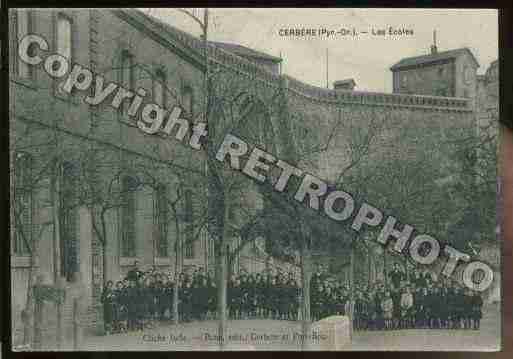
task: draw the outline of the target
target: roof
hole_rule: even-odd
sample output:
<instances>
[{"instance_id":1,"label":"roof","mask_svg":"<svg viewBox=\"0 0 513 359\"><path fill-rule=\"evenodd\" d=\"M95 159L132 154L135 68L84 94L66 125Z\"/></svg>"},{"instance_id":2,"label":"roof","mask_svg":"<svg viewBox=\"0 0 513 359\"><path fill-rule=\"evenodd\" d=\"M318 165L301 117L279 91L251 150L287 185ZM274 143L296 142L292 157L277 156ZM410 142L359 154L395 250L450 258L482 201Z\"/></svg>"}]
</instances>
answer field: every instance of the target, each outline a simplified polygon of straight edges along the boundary
<instances>
[{"instance_id":1,"label":"roof","mask_svg":"<svg viewBox=\"0 0 513 359\"><path fill-rule=\"evenodd\" d=\"M181 43L185 43L194 49L202 51L204 44L203 40L175 27L153 16L145 14L143 11L135 9L127 9L122 11L144 18L147 21L160 27L169 35L170 35ZM208 45L216 47L235 55L243 58L264 59L276 62L282 62L281 58L272 56L268 54L237 44L221 42L208 41Z\"/></svg>"},{"instance_id":2,"label":"roof","mask_svg":"<svg viewBox=\"0 0 513 359\"><path fill-rule=\"evenodd\" d=\"M465 54L469 54L477 67L479 67L479 63L469 49L465 47L436 53L437 54L431 54L413 57L403 58L397 63L393 65L390 69L392 71L407 67L413 67L417 66L445 60L449 60L454 59Z\"/></svg>"},{"instance_id":3,"label":"roof","mask_svg":"<svg viewBox=\"0 0 513 359\"><path fill-rule=\"evenodd\" d=\"M161 20L154 16L147 14L140 10L136 9L130 9L126 11L128 11L142 15L144 17L149 21L157 24L164 28L168 33L177 37L177 39L181 40L185 39L203 48L203 42L201 39L175 27Z\"/></svg>"},{"instance_id":4,"label":"roof","mask_svg":"<svg viewBox=\"0 0 513 359\"><path fill-rule=\"evenodd\" d=\"M237 44L223 42L219 42L209 41L209 43L215 46L243 57L248 57L268 60L279 63L282 59L253 49Z\"/></svg>"},{"instance_id":5,"label":"roof","mask_svg":"<svg viewBox=\"0 0 513 359\"><path fill-rule=\"evenodd\" d=\"M204 46L203 42L199 39L164 22L137 9L129 8L131 9L116 9L110 10L116 15L129 22L130 24L138 26L139 30L152 33L155 33L166 42L165 46L171 45L180 55L185 56L188 60L192 60L196 65L203 66L203 60L202 51Z\"/></svg>"}]
</instances>

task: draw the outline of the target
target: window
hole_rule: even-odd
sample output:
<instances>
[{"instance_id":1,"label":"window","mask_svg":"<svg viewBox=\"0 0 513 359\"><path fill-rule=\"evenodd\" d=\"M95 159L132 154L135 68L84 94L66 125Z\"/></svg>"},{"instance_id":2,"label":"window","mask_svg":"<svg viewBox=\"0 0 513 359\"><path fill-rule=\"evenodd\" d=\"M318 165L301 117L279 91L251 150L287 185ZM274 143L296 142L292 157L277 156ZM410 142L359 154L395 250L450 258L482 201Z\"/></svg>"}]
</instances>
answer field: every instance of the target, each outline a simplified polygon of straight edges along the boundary
<instances>
[{"instance_id":1,"label":"window","mask_svg":"<svg viewBox=\"0 0 513 359\"><path fill-rule=\"evenodd\" d=\"M464 83L468 85L472 83L473 75L473 70L470 66L466 65L464 68L464 74L463 72L464 78Z\"/></svg>"},{"instance_id":2,"label":"window","mask_svg":"<svg viewBox=\"0 0 513 359\"><path fill-rule=\"evenodd\" d=\"M14 254L20 256L25 256L30 254L29 248L26 243L31 243L32 237L32 188L31 183L32 161L32 157L25 153L17 153L14 162L14 203L15 209L14 216L13 247Z\"/></svg>"},{"instance_id":3,"label":"window","mask_svg":"<svg viewBox=\"0 0 513 359\"><path fill-rule=\"evenodd\" d=\"M59 14L57 18L57 53L58 53L68 59L69 62L71 62L72 54L72 23L70 19L62 14Z\"/></svg>"},{"instance_id":4,"label":"window","mask_svg":"<svg viewBox=\"0 0 513 359\"><path fill-rule=\"evenodd\" d=\"M121 77L120 82L125 89L130 90L134 90L135 86L134 71L134 56L128 51L126 50L122 52L121 59L121 73L120 71ZM121 106L120 109L123 114L127 113L129 106L129 101L124 101Z\"/></svg>"},{"instance_id":5,"label":"window","mask_svg":"<svg viewBox=\"0 0 513 359\"><path fill-rule=\"evenodd\" d=\"M122 179L122 197L121 220L121 231L122 235L121 242L121 257L135 257L135 207L136 203L135 198L135 193L137 185L136 179L131 176L124 176Z\"/></svg>"},{"instance_id":6,"label":"window","mask_svg":"<svg viewBox=\"0 0 513 359\"><path fill-rule=\"evenodd\" d=\"M193 211L192 194L192 190L185 190L185 222L186 227L185 258L190 259L194 258L195 255L194 250L194 244L193 219Z\"/></svg>"},{"instance_id":7,"label":"window","mask_svg":"<svg viewBox=\"0 0 513 359\"><path fill-rule=\"evenodd\" d=\"M183 90L182 98L183 108L188 115L192 116L193 114L193 92L191 87L187 86L186 85Z\"/></svg>"},{"instance_id":8,"label":"window","mask_svg":"<svg viewBox=\"0 0 513 359\"><path fill-rule=\"evenodd\" d=\"M207 254L208 258L210 258L214 257L215 253L214 248L214 244L215 244L213 239L207 235L208 236L205 236L207 244Z\"/></svg>"},{"instance_id":9,"label":"window","mask_svg":"<svg viewBox=\"0 0 513 359\"><path fill-rule=\"evenodd\" d=\"M57 14L56 33L56 43L57 47L56 52L67 59L71 67L72 55L72 23L70 19L66 16L62 14ZM61 97L67 94L60 88L65 82L61 82L58 86L57 91Z\"/></svg>"},{"instance_id":10,"label":"window","mask_svg":"<svg viewBox=\"0 0 513 359\"><path fill-rule=\"evenodd\" d=\"M167 194L167 190L166 186L162 184L157 187L156 194L156 212L157 230L157 234L156 249L158 257L167 257L168 255L167 227L168 215Z\"/></svg>"},{"instance_id":11,"label":"window","mask_svg":"<svg viewBox=\"0 0 513 359\"><path fill-rule=\"evenodd\" d=\"M31 27L32 23L31 18L31 12L28 10L18 10L16 14L16 38L17 44L28 34L32 31ZM28 79L32 78L32 70L31 66L24 62L20 60L16 53L15 55L17 60L16 63L16 74L19 78ZM29 52L32 52L33 47L29 48Z\"/></svg>"},{"instance_id":12,"label":"window","mask_svg":"<svg viewBox=\"0 0 513 359\"><path fill-rule=\"evenodd\" d=\"M408 76L405 74L403 74L401 78L401 86L403 87L407 87L408 81Z\"/></svg>"},{"instance_id":13,"label":"window","mask_svg":"<svg viewBox=\"0 0 513 359\"><path fill-rule=\"evenodd\" d=\"M154 102L160 106L165 108L165 92L166 80L164 72L162 70L158 70L156 73L153 85L153 94Z\"/></svg>"},{"instance_id":14,"label":"window","mask_svg":"<svg viewBox=\"0 0 513 359\"><path fill-rule=\"evenodd\" d=\"M78 168L76 164L72 162L64 162L62 170L61 207L60 218L61 269L61 274L68 281L74 280L74 275L78 270L78 249L77 226L77 219L76 193Z\"/></svg>"}]
</instances>

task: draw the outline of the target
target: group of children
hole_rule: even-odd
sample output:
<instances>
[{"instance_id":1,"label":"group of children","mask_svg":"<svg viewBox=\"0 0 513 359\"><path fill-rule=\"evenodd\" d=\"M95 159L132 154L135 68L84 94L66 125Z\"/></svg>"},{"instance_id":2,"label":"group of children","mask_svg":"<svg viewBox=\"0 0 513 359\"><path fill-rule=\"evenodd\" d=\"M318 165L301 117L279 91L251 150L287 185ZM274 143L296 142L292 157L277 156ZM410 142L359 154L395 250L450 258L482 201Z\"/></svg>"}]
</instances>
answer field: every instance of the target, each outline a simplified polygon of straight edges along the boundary
<instances>
[{"instance_id":1,"label":"group of children","mask_svg":"<svg viewBox=\"0 0 513 359\"><path fill-rule=\"evenodd\" d=\"M298 315L300 289L292 273L287 275L280 273L275 275L267 273L251 273L247 274L233 275L228 284L228 307L230 319L250 319L254 318L265 319L290 320L296 320Z\"/></svg>"},{"instance_id":2,"label":"group of children","mask_svg":"<svg viewBox=\"0 0 513 359\"><path fill-rule=\"evenodd\" d=\"M356 330L409 329L415 328L420 329L479 329L482 316L483 301L478 292L462 288L454 282L435 282L427 272L421 274L417 269L413 273L412 278L408 280L397 264L389 275L390 281L388 287L382 284L366 290L357 291L354 309L354 326Z\"/></svg>"},{"instance_id":3,"label":"group of children","mask_svg":"<svg viewBox=\"0 0 513 359\"><path fill-rule=\"evenodd\" d=\"M108 281L102 295L103 311L106 334L127 331L142 330L147 326L153 324L155 320L173 319L174 307L174 300L175 284L167 274L152 270L145 272L140 271L137 267L129 271L125 278L114 285L113 281ZM194 319L203 320L206 313L214 313L216 308L215 299L215 283L210 277L198 271L190 277L181 272L178 282L178 320L186 322Z\"/></svg>"},{"instance_id":4,"label":"group of children","mask_svg":"<svg viewBox=\"0 0 513 359\"><path fill-rule=\"evenodd\" d=\"M109 333L138 330L143 330L145 326L150 325L156 320L170 320L174 318L176 308L179 321L184 322L195 320L215 319L217 315L217 294L216 283L212 276L198 269L191 275L180 273L176 286L170 275L153 270L143 272L136 268L129 272L125 278L115 284L111 281L107 282L102 297L105 331ZM233 275L227 284L227 306L229 318L234 319L262 318L296 320L299 304L299 288L292 275L259 273L243 274ZM173 307L175 298L174 292L178 288L178 297L177 308Z\"/></svg>"},{"instance_id":5,"label":"group of children","mask_svg":"<svg viewBox=\"0 0 513 359\"><path fill-rule=\"evenodd\" d=\"M473 291L461 289L455 286L416 287L404 286L405 287L373 290L367 293L358 292L356 297L354 311L354 329L360 330L409 329L479 329L482 316L482 308L483 302L479 294Z\"/></svg>"},{"instance_id":6,"label":"group of children","mask_svg":"<svg viewBox=\"0 0 513 359\"><path fill-rule=\"evenodd\" d=\"M463 289L454 283L434 280L430 273L414 270L409 279L396 263L385 283L377 282L372 285L355 285L353 313L353 322L355 330L383 330L416 328L423 329L480 329L483 302L479 292ZM329 279L321 272L316 272L312 278L311 291L311 312L314 321L333 315L349 315L351 295L350 287Z\"/></svg>"},{"instance_id":7,"label":"group of children","mask_svg":"<svg viewBox=\"0 0 513 359\"><path fill-rule=\"evenodd\" d=\"M349 301L353 299L353 322L355 330L380 330L413 328L462 329L479 329L483 302L479 293L469 290L464 290L452 283L435 282L429 273L415 270L409 280L396 264L385 282L364 287L356 285L352 297L350 288L318 271L312 275L310 290L310 305L311 319L315 321L333 315L349 315ZM157 320L176 319L180 321L215 319L217 314L217 294L216 281L200 269L190 275L180 274L176 285L170 275L153 270L144 273L136 267L127 273L125 278L115 284L109 280L102 294L105 329L107 333L125 331L140 330ZM301 289L292 273L287 274L255 273L248 274L244 273L231 277L227 284L227 305L229 319L246 319L255 318L266 319L299 320ZM175 289L178 289L178 300L175 306Z\"/></svg>"}]
</instances>

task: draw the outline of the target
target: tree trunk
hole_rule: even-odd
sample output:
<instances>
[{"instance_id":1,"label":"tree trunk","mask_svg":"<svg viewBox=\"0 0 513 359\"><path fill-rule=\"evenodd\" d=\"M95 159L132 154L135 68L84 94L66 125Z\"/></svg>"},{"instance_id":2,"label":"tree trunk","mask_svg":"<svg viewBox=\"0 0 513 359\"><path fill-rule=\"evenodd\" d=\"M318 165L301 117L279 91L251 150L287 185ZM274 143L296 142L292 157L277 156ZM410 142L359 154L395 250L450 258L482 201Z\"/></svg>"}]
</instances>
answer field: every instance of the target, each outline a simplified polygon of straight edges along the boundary
<instances>
[{"instance_id":1,"label":"tree trunk","mask_svg":"<svg viewBox=\"0 0 513 359\"><path fill-rule=\"evenodd\" d=\"M38 263L36 263L36 257L38 254L38 248L37 243L39 238L26 243L30 248L29 271L29 275L27 283L27 296L26 305L24 311L24 336L23 345L40 345L36 341L40 340L41 323L36 323L42 315L42 310L40 307L36 308L37 306L42 304L35 303L34 296L34 278L39 275L38 268ZM56 178L52 178L50 185L53 211L53 231L54 271L54 280L56 283L59 270L58 266L60 263L58 256L57 244L59 233L59 199L57 195L58 191L58 182ZM40 231L39 237L43 235L43 230ZM41 310L41 312L36 312L36 310Z\"/></svg>"},{"instance_id":2,"label":"tree trunk","mask_svg":"<svg viewBox=\"0 0 513 359\"><path fill-rule=\"evenodd\" d=\"M102 233L101 243L102 247L102 276L103 286L102 291L106 286L106 284L108 280L108 270L107 272L108 266L107 245L107 236L106 221L104 217L106 213L102 213L101 215L102 227L101 229Z\"/></svg>"},{"instance_id":3,"label":"tree trunk","mask_svg":"<svg viewBox=\"0 0 513 359\"><path fill-rule=\"evenodd\" d=\"M228 226L229 220L228 216L229 212L229 207L228 200L224 197L224 219L222 223L222 229L218 232L223 234L221 239L220 237L220 245L218 269L218 294L218 315L219 319L218 326L218 338L220 350L224 349L226 331L227 311L227 290L228 258L229 248L227 243L228 235Z\"/></svg>"},{"instance_id":4,"label":"tree trunk","mask_svg":"<svg viewBox=\"0 0 513 359\"><path fill-rule=\"evenodd\" d=\"M38 350L41 349L42 343L42 321L43 305L44 305L43 301L34 301L34 327L33 346L34 350Z\"/></svg>"},{"instance_id":5,"label":"tree trunk","mask_svg":"<svg viewBox=\"0 0 513 359\"><path fill-rule=\"evenodd\" d=\"M175 226L176 235L175 254L175 266L174 277L173 300L173 322L176 326L179 322L179 313L178 309L179 293L179 287L178 283L179 277L178 273L180 257L182 252L181 245L181 238L178 218L177 215L176 210L174 210Z\"/></svg>"},{"instance_id":6,"label":"tree trunk","mask_svg":"<svg viewBox=\"0 0 513 359\"><path fill-rule=\"evenodd\" d=\"M226 255L226 249L222 249L219 257L218 270L218 310L218 314L219 318L218 327L219 344L221 351L224 346L224 339L226 327L226 322L227 318L226 311L226 304L227 300L226 295L227 290L226 285L227 266Z\"/></svg>"},{"instance_id":7,"label":"tree trunk","mask_svg":"<svg viewBox=\"0 0 513 359\"><path fill-rule=\"evenodd\" d=\"M354 283L355 283L354 278L354 266L355 262L354 257L354 241L351 245L350 254L350 288L350 298L349 309L350 331L350 337L352 340L353 334L353 330L354 330L353 326L354 304L354 290L355 292Z\"/></svg>"},{"instance_id":8,"label":"tree trunk","mask_svg":"<svg viewBox=\"0 0 513 359\"><path fill-rule=\"evenodd\" d=\"M386 247L383 247L383 274L384 284L386 288L387 286L388 279L387 272L387 262L386 257L387 259L386 251L387 253Z\"/></svg>"},{"instance_id":9,"label":"tree trunk","mask_svg":"<svg viewBox=\"0 0 513 359\"><path fill-rule=\"evenodd\" d=\"M66 296L64 301L58 301L56 304L57 318L56 325L57 323L56 330L56 344L58 349L61 349L64 341L64 319L63 312L65 303L68 299ZM59 290L66 290L65 278L61 277L58 282L56 286Z\"/></svg>"},{"instance_id":10,"label":"tree trunk","mask_svg":"<svg viewBox=\"0 0 513 359\"><path fill-rule=\"evenodd\" d=\"M63 334L63 305L62 303L57 303L56 306L57 317L56 324L56 345L57 349L61 349Z\"/></svg>"},{"instance_id":11,"label":"tree trunk","mask_svg":"<svg viewBox=\"0 0 513 359\"><path fill-rule=\"evenodd\" d=\"M102 276L103 286L102 290L104 290L106 286L107 281L108 281L107 269L108 263L107 265L108 260L107 257L107 253L106 242L103 242L102 245Z\"/></svg>"},{"instance_id":12,"label":"tree trunk","mask_svg":"<svg viewBox=\"0 0 513 359\"><path fill-rule=\"evenodd\" d=\"M174 286L173 291L173 314L172 312L173 318L173 322L176 326L179 322L179 312L178 308L179 296L179 292L180 288L178 284L178 280L179 278L177 274L175 274Z\"/></svg>"},{"instance_id":13,"label":"tree trunk","mask_svg":"<svg viewBox=\"0 0 513 359\"><path fill-rule=\"evenodd\" d=\"M23 320L24 328L24 335L23 344L28 345L32 343L32 333L34 326L34 309L34 298L33 291L35 270L34 259L34 252L30 256L30 261L29 276L27 286L27 296L26 303L23 315L24 322Z\"/></svg>"},{"instance_id":14,"label":"tree trunk","mask_svg":"<svg viewBox=\"0 0 513 359\"><path fill-rule=\"evenodd\" d=\"M302 350L306 350L308 347L308 337L310 333L311 319L310 287L311 271L311 255L309 249L308 250L304 244L301 248L300 255L301 276L302 286L302 339L301 344Z\"/></svg>"},{"instance_id":15,"label":"tree trunk","mask_svg":"<svg viewBox=\"0 0 513 359\"><path fill-rule=\"evenodd\" d=\"M72 313L73 319L73 350L78 351L76 350L80 350L81 346L82 336L81 329L81 312L80 308L79 301L82 298L73 298L73 315Z\"/></svg>"},{"instance_id":16,"label":"tree trunk","mask_svg":"<svg viewBox=\"0 0 513 359\"><path fill-rule=\"evenodd\" d=\"M373 278L372 277L371 273L373 269L372 262L372 253L370 249L370 247L367 251L367 255L368 273L368 288L370 288L372 281Z\"/></svg>"}]
</instances>

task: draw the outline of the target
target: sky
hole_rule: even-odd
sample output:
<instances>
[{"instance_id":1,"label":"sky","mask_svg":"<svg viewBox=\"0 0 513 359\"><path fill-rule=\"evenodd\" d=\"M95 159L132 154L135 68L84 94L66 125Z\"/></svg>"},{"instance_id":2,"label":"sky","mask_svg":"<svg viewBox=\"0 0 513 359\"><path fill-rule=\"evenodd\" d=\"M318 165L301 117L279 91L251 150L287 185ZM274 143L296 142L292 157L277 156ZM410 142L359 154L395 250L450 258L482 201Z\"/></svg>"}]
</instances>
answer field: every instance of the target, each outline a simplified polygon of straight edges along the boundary
<instances>
[{"instance_id":1,"label":"sky","mask_svg":"<svg viewBox=\"0 0 513 359\"><path fill-rule=\"evenodd\" d=\"M427 54L433 42L433 30L436 30L438 52L466 46L472 51L480 65L477 73L484 73L491 62L498 58L498 10L482 9L365 9L335 8L328 9L258 8L245 9L223 8L211 8L210 12L209 40L236 43L283 58L282 72L312 85L326 87L327 72L330 89L334 81L351 78L357 82L356 90L367 91L392 92L392 77L389 68L402 58ZM142 9L147 13L178 28L197 36L201 34L200 26L177 9L161 9ZM346 28L370 33L356 37L344 36L287 37L279 35L279 30L289 28L325 28L331 30ZM372 36L372 30L385 29L389 27L413 29L413 36ZM203 9L194 9L195 13L202 16ZM328 72L326 61L328 56Z\"/></svg>"}]
</instances>

